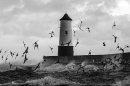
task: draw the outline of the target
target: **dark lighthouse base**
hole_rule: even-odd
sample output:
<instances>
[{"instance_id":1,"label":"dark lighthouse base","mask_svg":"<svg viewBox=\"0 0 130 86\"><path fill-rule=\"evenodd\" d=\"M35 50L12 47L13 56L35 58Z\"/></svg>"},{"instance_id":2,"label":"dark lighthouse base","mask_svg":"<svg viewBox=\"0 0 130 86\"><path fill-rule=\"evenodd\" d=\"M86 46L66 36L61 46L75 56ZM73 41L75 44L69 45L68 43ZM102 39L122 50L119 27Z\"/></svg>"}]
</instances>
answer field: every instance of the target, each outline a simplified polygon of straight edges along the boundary
<instances>
[{"instance_id":1,"label":"dark lighthouse base","mask_svg":"<svg viewBox=\"0 0 130 86\"><path fill-rule=\"evenodd\" d=\"M73 46L58 46L58 56L73 56L73 52L74 54L73 50Z\"/></svg>"}]
</instances>

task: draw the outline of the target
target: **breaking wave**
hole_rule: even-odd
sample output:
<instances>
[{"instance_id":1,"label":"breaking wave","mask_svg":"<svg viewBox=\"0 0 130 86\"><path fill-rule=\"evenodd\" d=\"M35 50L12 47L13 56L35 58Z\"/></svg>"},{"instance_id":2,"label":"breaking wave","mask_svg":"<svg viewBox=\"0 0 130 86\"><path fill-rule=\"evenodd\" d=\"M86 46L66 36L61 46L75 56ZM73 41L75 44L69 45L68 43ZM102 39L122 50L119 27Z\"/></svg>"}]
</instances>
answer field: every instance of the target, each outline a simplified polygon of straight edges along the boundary
<instances>
[{"instance_id":1,"label":"breaking wave","mask_svg":"<svg viewBox=\"0 0 130 86\"><path fill-rule=\"evenodd\" d=\"M40 79L28 81L26 83L34 85L36 85L40 86L38 85L43 86L51 86L54 85L52 86L57 85L61 85L59 86L66 85L74 85L75 86L79 84L80 83L69 81L70 80L60 79L54 78L50 76L45 77Z\"/></svg>"},{"instance_id":2,"label":"breaking wave","mask_svg":"<svg viewBox=\"0 0 130 86\"><path fill-rule=\"evenodd\" d=\"M36 70L36 72L40 71L53 72L59 72L70 71L68 72L73 71L77 71L81 68L83 68L86 72L91 70L96 71L100 68L96 67L98 66L86 64L88 63L86 61L83 61L81 64L77 65L76 65L74 61L71 62L66 65L61 64L57 63L59 64L53 64L50 66L43 68L39 68L41 69Z\"/></svg>"}]
</instances>

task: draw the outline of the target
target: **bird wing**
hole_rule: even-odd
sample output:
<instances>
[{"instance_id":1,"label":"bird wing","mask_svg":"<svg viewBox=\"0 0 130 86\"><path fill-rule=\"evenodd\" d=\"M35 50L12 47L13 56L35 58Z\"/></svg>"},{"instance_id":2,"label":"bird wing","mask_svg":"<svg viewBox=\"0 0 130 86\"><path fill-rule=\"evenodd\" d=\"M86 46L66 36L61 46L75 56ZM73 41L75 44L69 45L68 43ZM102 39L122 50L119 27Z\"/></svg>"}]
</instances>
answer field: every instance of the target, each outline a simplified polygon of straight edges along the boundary
<instances>
[{"instance_id":1,"label":"bird wing","mask_svg":"<svg viewBox=\"0 0 130 86\"><path fill-rule=\"evenodd\" d=\"M39 40L36 41L36 42L37 43Z\"/></svg>"},{"instance_id":2,"label":"bird wing","mask_svg":"<svg viewBox=\"0 0 130 86\"><path fill-rule=\"evenodd\" d=\"M112 28L113 30L113 25Z\"/></svg>"},{"instance_id":3,"label":"bird wing","mask_svg":"<svg viewBox=\"0 0 130 86\"><path fill-rule=\"evenodd\" d=\"M32 46L35 44L34 42Z\"/></svg>"},{"instance_id":4,"label":"bird wing","mask_svg":"<svg viewBox=\"0 0 130 86\"><path fill-rule=\"evenodd\" d=\"M24 42L23 40L23 44L26 44Z\"/></svg>"},{"instance_id":5,"label":"bird wing","mask_svg":"<svg viewBox=\"0 0 130 86\"><path fill-rule=\"evenodd\" d=\"M52 51L53 48L49 46Z\"/></svg>"},{"instance_id":6,"label":"bird wing","mask_svg":"<svg viewBox=\"0 0 130 86\"><path fill-rule=\"evenodd\" d=\"M87 30L90 32L90 29Z\"/></svg>"},{"instance_id":7,"label":"bird wing","mask_svg":"<svg viewBox=\"0 0 130 86\"><path fill-rule=\"evenodd\" d=\"M41 63L38 63L38 67L40 64Z\"/></svg>"},{"instance_id":8,"label":"bird wing","mask_svg":"<svg viewBox=\"0 0 130 86\"><path fill-rule=\"evenodd\" d=\"M113 28L116 24L115 23L115 21L112 26L112 30Z\"/></svg>"},{"instance_id":9,"label":"bird wing","mask_svg":"<svg viewBox=\"0 0 130 86\"><path fill-rule=\"evenodd\" d=\"M25 58L23 63L25 63L26 59Z\"/></svg>"},{"instance_id":10,"label":"bird wing","mask_svg":"<svg viewBox=\"0 0 130 86\"><path fill-rule=\"evenodd\" d=\"M35 70L39 67L40 63L36 66Z\"/></svg>"},{"instance_id":11,"label":"bird wing","mask_svg":"<svg viewBox=\"0 0 130 86\"><path fill-rule=\"evenodd\" d=\"M115 37L114 34L113 37Z\"/></svg>"},{"instance_id":12,"label":"bird wing","mask_svg":"<svg viewBox=\"0 0 130 86\"><path fill-rule=\"evenodd\" d=\"M116 25L114 20L113 26L114 25Z\"/></svg>"},{"instance_id":13,"label":"bird wing","mask_svg":"<svg viewBox=\"0 0 130 86\"><path fill-rule=\"evenodd\" d=\"M82 30L80 25L78 25L79 29L83 31L84 30Z\"/></svg>"},{"instance_id":14,"label":"bird wing","mask_svg":"<svg viewBox=\"0 0 130 86\"><path fill-rule=\"evenodd\" d=\"M82 26L82 22L79 18L80 22L80 28Z\"/></svg>"}]
</instances>

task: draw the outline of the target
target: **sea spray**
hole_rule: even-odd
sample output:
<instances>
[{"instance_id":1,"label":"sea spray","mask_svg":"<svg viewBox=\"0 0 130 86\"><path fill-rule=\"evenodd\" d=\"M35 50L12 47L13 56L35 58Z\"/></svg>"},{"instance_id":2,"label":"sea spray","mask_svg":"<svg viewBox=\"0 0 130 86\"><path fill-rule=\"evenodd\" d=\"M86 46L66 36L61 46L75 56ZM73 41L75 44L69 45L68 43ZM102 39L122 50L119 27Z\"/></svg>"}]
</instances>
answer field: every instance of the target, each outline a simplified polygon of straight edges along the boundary
<instances>
[{"instance_id":1,"label":"sea spray","mask_svg":"<svg viewBox=\"0 0 130 86\"><path fill-rule=\"evenodd\" d=\"M71 62L64 66L64 71L72 71L76 70L75 67L76 69L76 65L74 61Z\"/></svg>"},{"instance_id":2,"label":"sea spray","mask_svg":"<svg viewBox=\"0 0 130 86\"><path fill-rule=\"evenodd\" d=\"M41 70L43 71L54 72L58 71L56 72L61 72L65 71L76 70L74 69L76 66L74 61L71 62L66 65L60 64L61 63L56 64L52 64L51 66L46 67L43 69Z\"/></svg>"},{"instance_id":3,"label":"sea spray","mask_svg":"<svg viewBox=\"0 0 130 86\"><path fill-rule=\"evenodd\" d=\"M127 76L127 78L126 76L124 80L120 80L116 81L113 85L112 83L112 86L130 86L130 76Z\"/></svg>"},{"instance_id":4,"label":"sea spray","mask_svg":"<svg viewBox=\"0 0 130 86\"><path fill-rule=\"evenodd\" d=\"M37 72L42 71L46 72L44 71L49 72L62 72L66 71L70 72L74 72L78 71L79 68L80 70L81 65L83 69L87 72L91 70L96 71L99 69L97 66L93 65L89 65L88 66L87 61L83 61L81 64L77 65L76 65L74 61L71 62L65 65L59 63L57 64L53 64L50 66L46 67L43 69L39 68L41 69L37 70Z\"/></svg>"},{"instance_id":5,"label":"sea spray","mask_svg":"<svg viewBox=\"0 0 130 86\"><path fill-rule=\"evenodd\" d=\"M96 71L100 69L96 66L94 65L86 65L84 68L86 72L92 70L92 71Z\"/></svg>"},{"instance_id":6,"label":"sea spray","mask_svg":"<svg viewBox=\"0 0 130 86\"><path fill-rule=\"evenodd\" d=\"M81 66L85 66L89 63L87 61L83 61L81 64Z\"/></svg>"},{"instance_id":7,"label":"sea spray","mask_svg":"<svg viewBox=\"0 0 130 86\"><path fill-rule=\"evenodd\" d=\"M70 84L76 85L77 84L78 85L80 83L69 81L70 80L60 79L54 78L50 76L46 76L46 77L40 79L27 81L26 83L28 83L34 85L46 86L50 85L49 86L55 85L59 85L63 86L61 85L65 84L68 85L66 84L72 85Z\"/></svg>"},{"instance_id":8,"label":"sea spray","mask_svg":"<svg viewBox=\"0 0 130 86\"><path fill-rule=\"evenodd\" d=\"M89 65L87 61L83 61L81 64L81 67L83 67L85 71L85 72L92 71L97 71L99 68L97 66L93 65Z\"/></svg>"},{"instance_id":9,"label":"sea spray","mask_svg":"<svg viewBox=\"0 0 130 86\"><path fill-rule=\"evenodd\" d=\"M45 70L49 72L53 72L57 71L61 72L59 71L63 70L64 66L61 64L52 64L52 65L45 68L42 70Z\"/></svg>"}]
</instances>

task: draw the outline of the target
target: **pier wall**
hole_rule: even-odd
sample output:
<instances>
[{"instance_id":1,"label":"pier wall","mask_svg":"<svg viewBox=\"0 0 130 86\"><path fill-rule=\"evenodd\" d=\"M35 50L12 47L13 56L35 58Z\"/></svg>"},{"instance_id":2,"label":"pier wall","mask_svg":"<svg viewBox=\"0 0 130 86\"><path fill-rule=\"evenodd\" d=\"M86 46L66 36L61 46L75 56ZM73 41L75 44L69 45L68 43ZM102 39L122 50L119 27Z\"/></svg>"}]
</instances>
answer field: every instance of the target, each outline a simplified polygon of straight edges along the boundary
<instances>
[{"instance_id":1,"label":"pier wall","mask_svg":"<svg viewBox=\"0 0 130 86\"><path fill-rule=\"evenodd\" d=\"M130 62L130 52L126 52L128 53L122 53L124 54L120 53L112 54L98 55L82 55L68 56L46 56L43 58L47 60L46 61L49 65L49 63L52 64L56 63L58 60L59 58L59 62L62 64L67 64L71 62L75 62L75 64L80 64L85 61L86 63L87 61L87 64L102 65L104 65L104 63L108 58L111 59L112 62L115 62L115 64L128 63ZM114 60L117 59L118 61L118 62Z\"/></svg>"}]
</instances>

